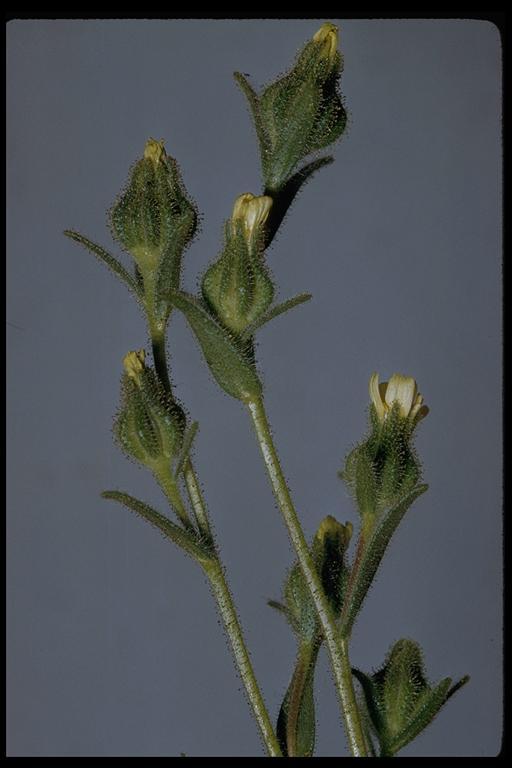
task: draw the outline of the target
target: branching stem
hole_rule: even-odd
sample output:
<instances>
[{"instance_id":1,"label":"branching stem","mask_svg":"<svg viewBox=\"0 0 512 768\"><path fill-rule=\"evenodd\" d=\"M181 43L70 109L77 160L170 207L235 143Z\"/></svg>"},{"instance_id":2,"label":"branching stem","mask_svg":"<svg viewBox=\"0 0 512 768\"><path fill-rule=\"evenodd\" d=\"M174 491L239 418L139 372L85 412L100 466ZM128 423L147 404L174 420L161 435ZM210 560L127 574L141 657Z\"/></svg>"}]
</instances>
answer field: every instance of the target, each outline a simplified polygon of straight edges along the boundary
<instances>
[{"instance_id":1,"label":"branching stem","mask_svg":"<svg viewBox=\"0 0 512 768\"><path fill-rule=\"evenodd\" d=\"M349 746L353 756L360 757L367 756L366 745L354 691L351 669L348 653L348 639L340 636L335 620L323 589L289 492L274 444L262 399L248 402L249 409L259 444L276 500L284 519L288 532L317 611L330 657L337 690L341 706Z\"/></svg>"}]
</instances>

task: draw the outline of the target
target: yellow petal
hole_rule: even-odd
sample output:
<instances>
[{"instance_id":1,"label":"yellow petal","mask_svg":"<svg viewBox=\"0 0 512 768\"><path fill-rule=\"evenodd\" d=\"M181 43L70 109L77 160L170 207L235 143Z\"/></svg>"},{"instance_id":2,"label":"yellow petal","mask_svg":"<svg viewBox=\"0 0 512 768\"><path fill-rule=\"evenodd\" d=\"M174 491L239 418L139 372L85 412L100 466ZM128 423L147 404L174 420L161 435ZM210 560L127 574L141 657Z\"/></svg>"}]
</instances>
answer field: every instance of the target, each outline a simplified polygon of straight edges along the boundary
<instances>
[{"instance_id":1,"label":"yellow petal","mask_svg":"<svg viewBox=\"0 0 512 768\"><path fill-rule=\"evenodd\" d=\"M138 351L131 351L123 358L123 365L128 376L138 384L140 380L140 375L143 371L145 367L145 350L142 349Z\"/></svg>"},{"instance_id":2,"label":"yellow petal","mask_svg":"<svg viewBox=\"0 0 512 768\"><path fill-rule=\"evenodd\" d=\"M376 410L378 419L382 422L385 417L385 407L381 395L380 389L382 385L379 385L379 377L378 373L373 373L370 378L369 386L370 398Z\"/></svg>"},{"instance_id":3,"label":"yellow petal","mask_svg":"<svg viewBox=\"0 0 512 768\"><path fill-rule=\"evenodd\" d=\"M333 23L325 23L318 30L313 37L313 42L322 44L321 53L322 58L326 59L331 63L333 62L336 55L336 51L338 43L338 29Z\"/></svg>"},{"instance_id":4,"label":"yellow petal","mask_svg":"<svg viewBox=\"0 0 512 768\"><path fill-rule=\"evenodd\" d=\"M158 165L161 159L162 155L165 155L164 143L163 140L159 142L151 138L147 142L145 147L144 154L144 158L152 160L155 166Z\"/></svg>"},{"instance_id":5,"label":"yellow petal","mask_svg":"<svg viewBox=\"0 0 512 768\"><path fill-rule=\"evenodd\" d=\"M401 416L405 418L409 416L416 394L417 389L415 380L411 377L406 377L400 374L393 374L388 383L385 398L387 406L391 409L394 402L398 402Z\"/></svg>"}]
</instances>

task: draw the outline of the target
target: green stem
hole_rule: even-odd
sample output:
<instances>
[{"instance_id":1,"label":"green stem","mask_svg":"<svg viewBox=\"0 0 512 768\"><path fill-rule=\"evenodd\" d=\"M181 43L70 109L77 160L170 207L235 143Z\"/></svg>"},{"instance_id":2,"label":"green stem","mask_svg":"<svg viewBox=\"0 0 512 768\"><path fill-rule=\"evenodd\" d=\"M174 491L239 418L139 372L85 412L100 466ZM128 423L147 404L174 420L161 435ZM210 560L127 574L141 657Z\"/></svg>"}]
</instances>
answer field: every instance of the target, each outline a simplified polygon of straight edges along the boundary
<instances>
[{"instance_id":1,"label":"green stem","mask_svg":"<svg viewBox=\"0 0 512 768\"><path fill-rule=\"evenodd\" d=\"M367 750L354 691L348 651L348 639L340 637L330 606L325 595L286 483L274 444L262 399L258 399L247 403L252 418L257 437L275 497L282 514L317 611L330 657L337 690L341 705L349 745L353 756L360 757L367 756Z\"/></svg>"},{"instance_id":2,"label":"green stem","mask_svg":"<svg viewBox=\"0 0 512 768\"><path fill-rule=\"evenodd\" d=\"M185 464L183 472L186 486L193 511L200 531L208 540L213 541L213 536L206 510L206 505L204 501L197 477L190 458L188 458Z\"/></svg>"},{"instance_id":3,"label":"green stem","mask_svg":"<svg viewBox=\"0 0 512 768\"><path fill-rule=\"evenodd\" d=\"M163 463L154 469L154 476L162 489L172 508L175 512L186 529L195 533L195 529L191 522L186 508L181 495L174 478L169 470L169 467Z\"/></svg>"},{"instance_id":4,"label":"green stem","mask_svg":"<svg viewBox=\"0 0 512 768\"><path fill-rule=\"evenodd\" d=\"M162 384L167 392L171 393L171 386L167 364L165 344L165 332L160 332L150 327L153 357L155 365L155 370Z\"/></svg>"},{"instance_id":5,"label":"green stem","mask_svg":"<svg viewBox=\"0 0 512 768\"><path fill-rule=\"evenodd\" d=\"M243 683L255 718L270 756L279 757L282 753L255 675L229 588L214 542L206 506L191 460L187 459L184 469L184 478L194 514L200 531L211 543L215 556L205 568L215 599L227 633L237 668ZM156 372L166 390L171 394L171 387L167 365L165 343L165 334L156 332L150 326L151 338ZM186 515L186 509L169 467L167 467L167 479L157 477L165 492L177 492ZM172 497L168 495L169 500L174 507Z\"/></svg>"},{"instance_id":6,"label":"green stem","mask_svg":"<svg viewBox=\"0 0 512 768\"><path fill-rule=\"evenodd\" d=\"M221 563L217 558L209 565L205 567L229 640L235 661L240 675L243 682L256 720L270 756L275 757L281 757L282 753L256 679L252 665L244 640L242 631Z\"/></svg>"}]
</instances>

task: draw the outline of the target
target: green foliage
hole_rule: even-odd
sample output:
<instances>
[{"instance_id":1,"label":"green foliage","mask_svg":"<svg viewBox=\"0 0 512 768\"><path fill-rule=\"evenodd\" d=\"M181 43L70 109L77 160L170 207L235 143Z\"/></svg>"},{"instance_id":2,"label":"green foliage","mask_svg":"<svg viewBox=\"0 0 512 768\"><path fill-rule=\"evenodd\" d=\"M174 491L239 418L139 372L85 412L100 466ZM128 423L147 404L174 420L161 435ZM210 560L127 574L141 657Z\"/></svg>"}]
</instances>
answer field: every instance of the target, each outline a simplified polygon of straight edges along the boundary
<instances>
[{"instance_id":1,"label":"green foliage","mask_svg":"<svg viewBox=\"0 0 512 768\"><path fill-rule=\"evenodd\" d=\"M425 676L421 650L418 644L410 640L401 639L392 647L382 667L370 676L354 668L353 673L361 685L372 728L380 744L381 756L393 756L427 727L449 698L468 681L468 677L462 678L455 686L451 685L451 678L445 678L436 686L430 685Z\"/></svg>"},{"instance_id":2,"label":"green foliage","mask_svg":"<svg viewBox=\"0 0 512 768\"><path fill-rule=\"evenodd\" d=\"M269 600L270 605L285 615L296 635L298 644L297 659L292 676L281 706L277 724L277 733L284 756L312 756L315 740L315 713L313 693L315 667L319 648L322 643L322 631L314 603L298 561L292 567L286 578L283 591L284 604ZM332 516L327 516L321 523L312 542L311 553L325 593L335 617L340 613L348 576L346 553L352 534L352 527L350 523L343 525Z\"/></svg>"},{"instance_id":3,"label":"green foliage","mask_svg":"<svg viewBox=\"0 0 512 768\"><path fill-rule=\"evenodd\" d=\"M424 484L417 487L382 518L371 531L368 538L364 543L360 562L354 572L350 587L345 596L341 624L341 631L347 637L350 633L354 622L370 587L393 534L409 508L415 500L427 490L428 486Z\"/></svg>"},{"instance_id":4,"label":"green foliage","mask_svg":"<svg viewBox=\"0 0 512 768\"><path fill-rule=\"evenodd\" d=\"M121 279L134 294L141 303L143 302L143 292L140 284L135 277L135 280L120 262L106 250L84 236L72 230L65 230L64 235L84 246L109 268L111 272Z\"/></svg>"},{"instance_id":5,"label":"green foliage","mask_svg":"<svg viewBox=\"0 0 512 768\"><path fill-rule=\"evenodd\" d=\"M274 306L270 309L257 320L247 327L242 335L242 339L251 339L257 329L282 314L286 313L291 309L311 299L312 295L307 293L303 293Z\"/></svg>"},{"instance_id":6,"label":"green foliage","mask_svg":"<svg viewBox=\"0 0 512 768\"><path fill-rule=\"evenodd\" d=\"M169 539L191 556L202 565L208 565L215 555L205 541L191 531L185 530L143 502L125 493L117 491L104 491L101 497L119 502L154 526Z\"/></svg>"},{"instance_id":7,"label":"green foliage","mask_svg":"<svg viewBox=\"0 0 512 768\"><path fill-rule=\"evenodd\" d=\"M229 333L213 318L204 305L196 299L182 292L173 294L173 303L176 308L183 312L197 338L212 374L222 389L232 396L245 402L249 402L261 396L261 384L254 364L245 347L240 344L235 336Z\"/></svg>"},{"instance_id":8,"label":"green foliage","mask_svg":"<svg viewBox=\"0 0 512 768\"><path fill-rule=\"evenodd\" d=\"M279 712L276 732L284 757L312 757L314 752L316 727L315 716L314 685L314 674L320 642L310 643L301 640L299 645L296 664Z\"/></svg>"},{"instance_id":9,"label":"green foliage","mask_svg":"<svg viewBox=\"0 0 512 768\"><path fill-rule=\"evenodd\" d=\"M339 80L341 72L341 55L336 51L337 33L335 26L325 24L314 37L302 49L293 68L287 73L269 85L258 95L241 73L235 73L236 79L247 98L253 118L260 146L265 192L273 196L279 193L295 171L298 164L310 154L332 144L343 134L346 124L346 114L339 92Z\"/></svg>"}]
</instances>

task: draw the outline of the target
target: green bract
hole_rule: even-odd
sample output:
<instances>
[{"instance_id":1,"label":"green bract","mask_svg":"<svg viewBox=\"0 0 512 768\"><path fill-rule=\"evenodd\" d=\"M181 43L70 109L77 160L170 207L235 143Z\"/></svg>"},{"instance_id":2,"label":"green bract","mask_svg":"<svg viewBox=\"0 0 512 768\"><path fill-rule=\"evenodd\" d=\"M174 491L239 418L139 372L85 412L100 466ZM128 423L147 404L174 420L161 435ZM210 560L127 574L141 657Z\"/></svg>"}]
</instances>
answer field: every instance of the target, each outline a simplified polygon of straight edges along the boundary
<instances>
[{"instance_id":1,"label":"green bract","mask_svg":"<svg viewBox=\"0 0 512 768\"><path fill-rule=\"evenodd\" d=\"M421 650L418 644L410 640L401 639L392 647L383 666L371 675L367 675L358 670L352 670L361 684L365 699L371 727L379 742L381 756L392 756L419 734L433 719L446 702L470 678L466 676L453 686L451 678L446 678L433 687L425 677Z\"/></svg>"}]
</instances>

